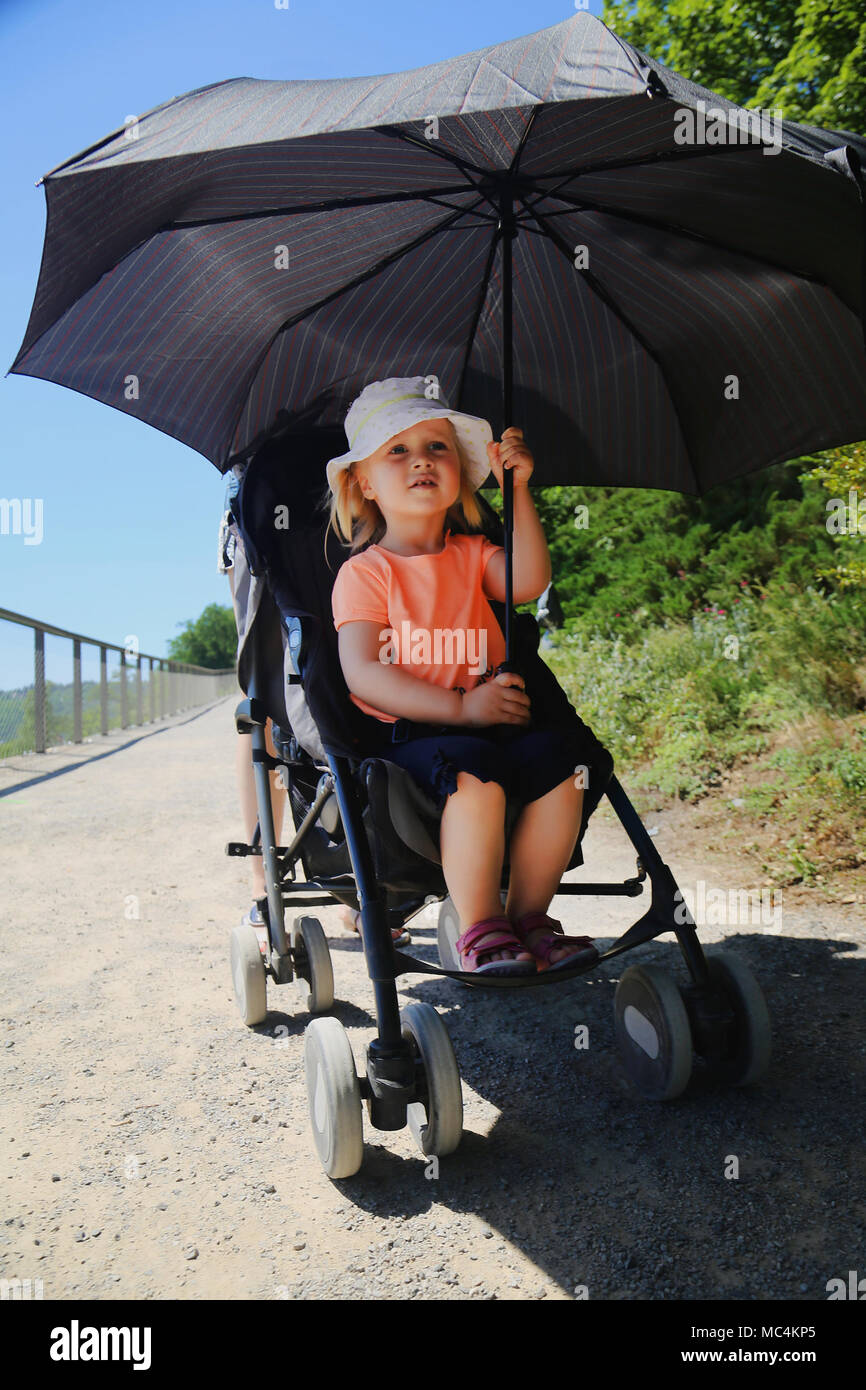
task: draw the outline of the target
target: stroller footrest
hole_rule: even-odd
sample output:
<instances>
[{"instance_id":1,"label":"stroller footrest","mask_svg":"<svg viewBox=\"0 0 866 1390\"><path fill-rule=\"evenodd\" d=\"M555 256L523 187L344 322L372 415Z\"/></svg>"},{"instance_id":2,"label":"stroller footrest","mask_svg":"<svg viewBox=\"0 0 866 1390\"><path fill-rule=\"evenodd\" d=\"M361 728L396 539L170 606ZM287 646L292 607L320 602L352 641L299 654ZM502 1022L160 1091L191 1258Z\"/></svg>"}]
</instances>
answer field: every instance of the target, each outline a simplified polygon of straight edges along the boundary
<instances>
[{"instance_id":1,"label":"stroller footrest","mask_svg":"<svg viewBox=\"0 0 866 1390\"><path fill-rule=\"evenodd\" d=\"M229 842L226 846L226 854L231 857L241 857L251 855L262 855L261 845L254 847L243 842Z\"/></svg>"}]
</instances>

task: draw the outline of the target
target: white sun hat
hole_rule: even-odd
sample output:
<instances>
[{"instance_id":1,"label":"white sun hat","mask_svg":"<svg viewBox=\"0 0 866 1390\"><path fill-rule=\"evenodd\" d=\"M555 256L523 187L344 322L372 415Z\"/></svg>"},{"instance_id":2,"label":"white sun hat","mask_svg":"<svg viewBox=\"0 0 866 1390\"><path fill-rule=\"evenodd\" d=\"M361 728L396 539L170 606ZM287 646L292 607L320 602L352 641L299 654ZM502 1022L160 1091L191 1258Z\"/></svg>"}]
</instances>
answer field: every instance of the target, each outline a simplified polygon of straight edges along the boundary
<instances>
[{"instance_id":1,"label":"white sun hat","mask_svg":"<svg viewBox=\"0 0 866 1390\"><path fill-rule=\"evenodd\" d=\"M396 435L422 421L441 418L451 420L466 460L468 477L474 489L478 489L491 471L486 446L494 438L489 422L479 417L451 410L446 403L436 377L390 378L368 384L347 411L344 428L351 447L348 452L328 462L326 469L329 486L334 493L338 474L353 462L365 460L383 444Z\"/></svg>"}]
</instances>

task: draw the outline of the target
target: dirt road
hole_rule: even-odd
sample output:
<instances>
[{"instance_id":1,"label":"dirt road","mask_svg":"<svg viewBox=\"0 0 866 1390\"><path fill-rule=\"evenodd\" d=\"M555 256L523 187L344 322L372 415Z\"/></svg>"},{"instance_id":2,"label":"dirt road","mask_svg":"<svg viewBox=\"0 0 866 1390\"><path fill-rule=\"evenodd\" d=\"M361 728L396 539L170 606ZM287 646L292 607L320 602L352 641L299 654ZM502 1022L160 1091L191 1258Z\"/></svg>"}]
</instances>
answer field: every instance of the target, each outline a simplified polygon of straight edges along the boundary
<instances>
[{"instance_id":1,"label":"dirt road","mask_svg":"<svg viewBox=\"0 0 866 1390\"><path fill-rule=\"evenodd\" d=\"M463 1077L467 1127L462 1145L432 1179L409 1134L368 1131L364 1166L356 1177L334 1185L321 1172L309 1132L303 1078L303 1015L292 986L268 988L272 1013L252 1032L237 1019L228 964L228 934L248 905L247 864L224 857L225 841L242 837L234 784L232 700L158 730L113 735L81 750L16 760L0 772L0 789L85 759L72 769L0 797L2 836L2 1202L0 1278L40 1279L47 1298L574 1298L826 1299L826 1281L866 1267L864 1150L866 908L828 907L802 892L773 925L730 923L700 930L705 943L724 938L750 962L764 988L775 1024L774 1055L767 1079L750 1090L718 1090L698 1077L682 1098L664 1107L642 1101L630 1087L614 1049L612 1000L616 979L628 964L653 960L680 969L672 936L569 985L502 996L418 976L404 978L401 996L433 1002L447 1021ZM336 1016L347 1026L359 1067L372 1030L371 995L360 949L330 908L319 914L332 943L337 990ZM733 848L708 847L700 858L667 833L665 813L644 817L682 887L757 888ZM634 853L605 802L586 836L584 877L614 879L634 873ZM553 909L567 927L613 938L643 910L633 899L558 898ZM434 916L413 923L414 947L433 956ZM588 1026L588 1048L573 1046L578 1023Z\"/></svg>"}]
</instances>

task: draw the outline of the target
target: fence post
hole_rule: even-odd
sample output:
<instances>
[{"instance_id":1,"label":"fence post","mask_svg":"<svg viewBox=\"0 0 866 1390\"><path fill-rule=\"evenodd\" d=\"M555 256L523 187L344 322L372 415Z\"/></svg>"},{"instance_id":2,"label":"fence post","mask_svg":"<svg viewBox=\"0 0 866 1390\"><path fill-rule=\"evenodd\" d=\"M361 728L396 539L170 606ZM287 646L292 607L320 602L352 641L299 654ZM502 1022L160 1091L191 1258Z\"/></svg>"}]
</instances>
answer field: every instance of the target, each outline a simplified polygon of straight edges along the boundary
<instances>
[{"instance_id":1,"label":"fence post","mask_svg":"<svg viewBox=\"0 0 866 1390\"><path fill-rule=\"evenodd\" d=\"M121 729L125 729L128 725L127 710L126 658L125 650L121 650L119 675L120 681L120 721Z\"/></svg>"},{"instance_id":2,"label":"fence post","mask_svg":"<svg viewBox=\"0 0 866 1390\"><path fill-rule=\"evenodd\" d=\"M149 698L150 720L152 724L155 720L155 697L154 672L154 660L151 656L149 659Z\"/></svg>"},{"instance_id":3,"label":"fence post","mask_svg":"<svg viewBox=\"0 0 866 1390\"><path fill-rule=\"evenodd\" d=\"M46 750L45 672L44 649L44 632L36 627L34 631L35 642L34 655L34 715L36 752L43 754Z\"/></svg>"},{"instance_id":4,"label":"fence post","mask_svg":"<svg viewBox=\"0 0 866 1390\"><path fill-rule=\"evenodd\" d=\"M142 680L142 656L138 654L136 664L136 711L137 717L136 721L139 726L143 724L143 703Z\"/></svg>"},{"instance_id":5,"label":"fence post","mask_svg":"<svg viewBox=\"0 0 866 1390\"><path fill-rule=\"evenodd\" d=\"M82 743L82 692L81 669L81 642L76 639L73 644L73 713L74 721L73 742Z\"/></svg>"},{"instance_id":6,"label":"fence post","mask_svg":"<svg viewBox=\"0 0 866 1390\"><path fill-rule=\"evenodd\" d=\"M101 733L106 736L108 732L108 692L107 669L107 650L104 645L100 645L100 718Z\"/></svg>"}]
</instances>

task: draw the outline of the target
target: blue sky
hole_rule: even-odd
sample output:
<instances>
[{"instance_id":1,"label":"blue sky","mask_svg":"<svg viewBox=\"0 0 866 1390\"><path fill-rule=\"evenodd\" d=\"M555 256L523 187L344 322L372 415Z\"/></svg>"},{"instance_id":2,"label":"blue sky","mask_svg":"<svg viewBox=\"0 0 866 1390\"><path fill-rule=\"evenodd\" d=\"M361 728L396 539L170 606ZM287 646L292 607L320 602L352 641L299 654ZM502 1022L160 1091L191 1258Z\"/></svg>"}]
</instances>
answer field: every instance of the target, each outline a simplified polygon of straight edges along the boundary
<instances>
[{"instance_id":1,"label":"blue sky","mask_svg":"<svg viewBox=\"0 0 866 1390\"><path fill-rule=\"evenodd\" d=\"M531 6L512 0L437 0L437 4L406 4L404 0L290 0L286 10L267 0L149 0L142 5L103 0L0 0L0 38L4 77L0 99L4 137L4 215L0 225L0 364L6 373L21 345L37 281L45 226L44 193L35 180L138 114L188 90L235 76L290 79L371 75L413 68L551 26L574 14L574 0L539 0ZM133 633L142 650L160 656L181 622L197 617L210 602L229 603L228 580L216 572L216 535L225 487L215 467L200 455L150 427L65 388L18 374L0 377L1 426L0 497L43 499L42 543L25 545L23 535L0 535L0 607L121 645ZM30 635L0 622L0 689L31 679ZM591 0L589 8L599 14L602 0ZM49 678L69 679L59 671L49 670Z\"/></svg>"}]
</instances>

